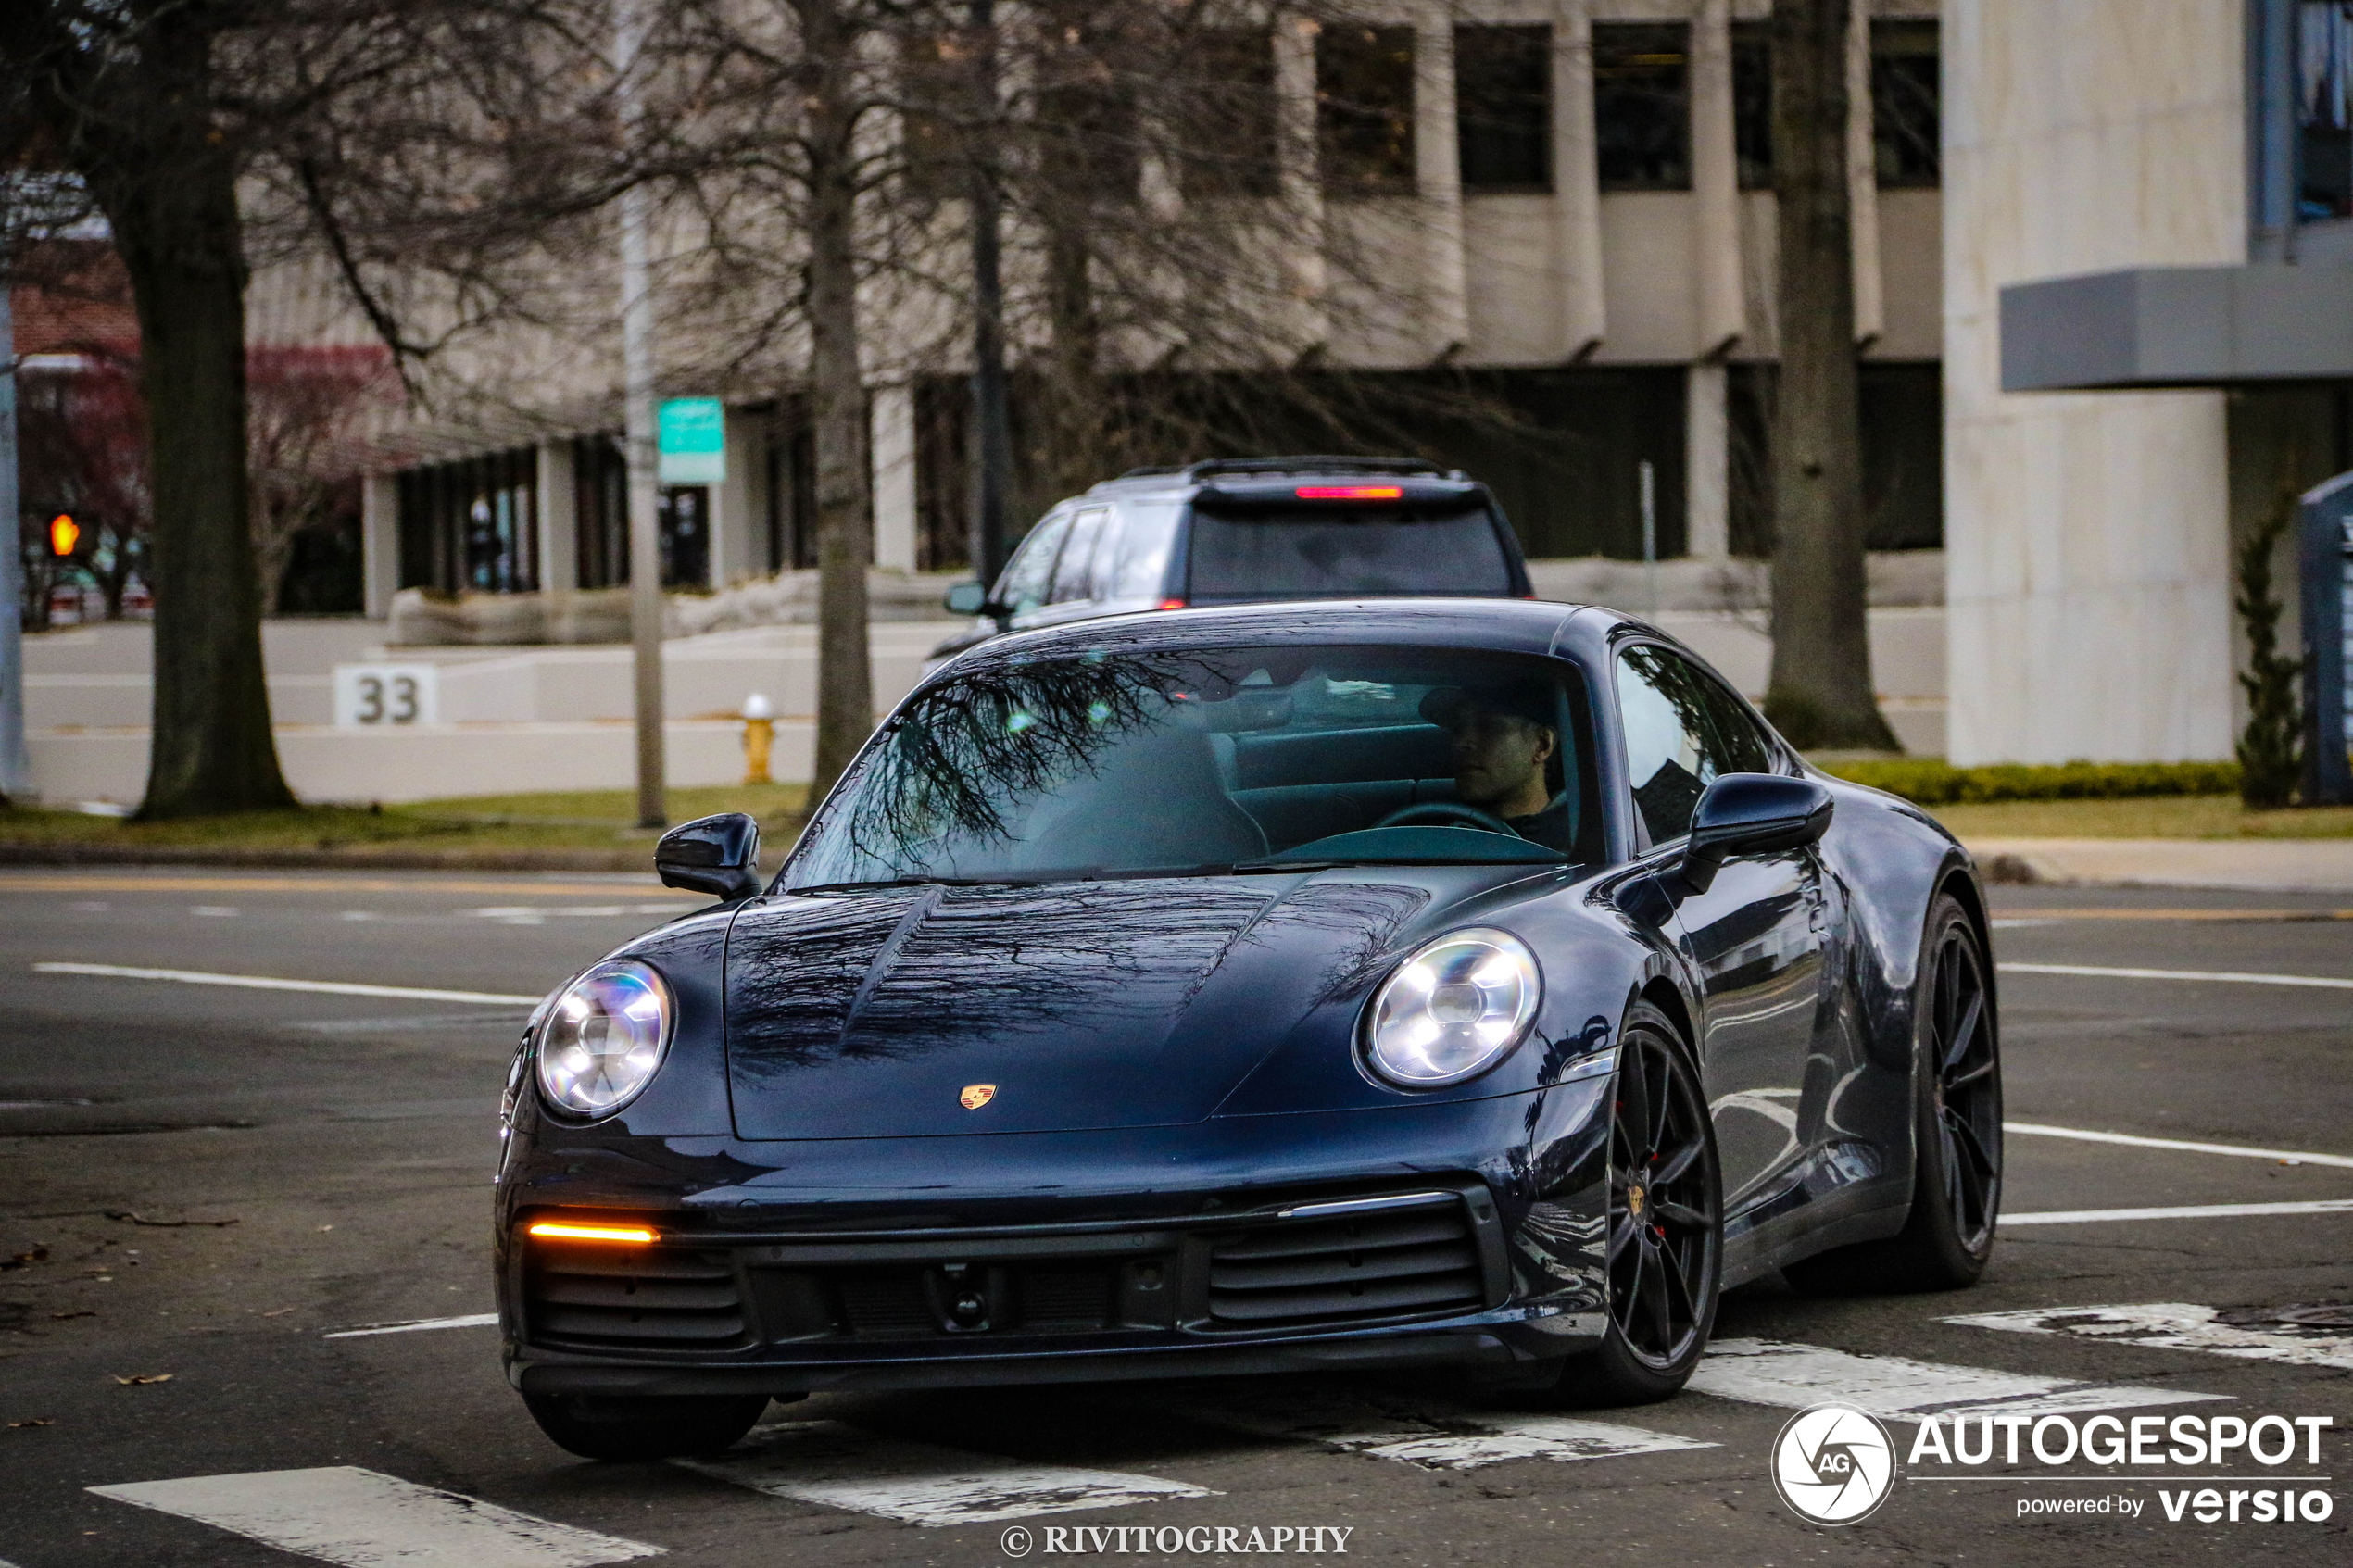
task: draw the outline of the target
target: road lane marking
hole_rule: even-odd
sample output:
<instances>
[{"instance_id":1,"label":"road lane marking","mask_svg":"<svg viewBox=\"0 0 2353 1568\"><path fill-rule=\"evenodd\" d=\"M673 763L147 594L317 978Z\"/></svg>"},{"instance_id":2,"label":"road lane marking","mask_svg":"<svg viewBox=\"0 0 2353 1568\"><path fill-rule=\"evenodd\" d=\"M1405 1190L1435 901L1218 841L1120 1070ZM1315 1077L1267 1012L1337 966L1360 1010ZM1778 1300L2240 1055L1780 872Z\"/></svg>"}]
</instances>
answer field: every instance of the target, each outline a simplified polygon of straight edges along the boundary
<instances>
[{"instance_id":1,"label":"road lane marking","mask_svg":"<svg viewBox=\"0 0 2353 1568\"><path fill-rule=\"evenodd\" d=\"M211 1524L275 1548L354 1568L579 1568L658 1555L665 1549L555 1523L357 1466L331 1466L87 1487L95 1495Z\"/></svg>"},{"instance_id":2,"label":"road lane marking","mask_svg":"<svg viewBox=\"0 0 2353 1568\"><path fill-rule=\"evenodd\" d=\"M1504 1417L1441 1408L1420 1402L1394 1402L1319 1390L1276 1389L1202 1402L1180 1401L1159 1408L1193 1423L1287 1441L1313 1442L1336 1450L1434 1469L1466 1471L1511 1460L1535 1458L1561 1462L1719 1446L1674 1434L1561 1416Z\"/></svg>"},{"instance_id":3,"label":"road lane marking","mask_svg":"<svg viewBox=\"0 0 2353 1568\"><path fill-rule=\"evenodd\" d=\"M0 892L159 891L164 892L243 891L277 892L427 892L514 897L518 895L662 897L681 900L709 900L710 896L686 890L665 890L648 877L618 875L607 881L539 882L520 874L500 880L422 878L403 881L384 877L364 878L337 874L314 877L233 877L109 875L103 873L16 875L0 871Z\"/></svg>"},{"instance_id":4,"label":"road lane marking","mask_svg":"<svg viewBox=\"0 0 2353 1568\"><path fill-rule=\"evenodd\" d=\"M2207 909L2161 908L2158 909L2055 909L2022 911L2030 918L2044 921L2099 921L2292 922L2353 921L2353 909ZM1998 927L2004 922L1998 918L1991 922Z\"/></svg>"},{"instance_id":5,"label":"road lane marking","mask_svg":"<svg viewBox=\"0 0 2353 1568\"><path fill-rule=\"evenodd\" d=\"M1826 1402L1844 1403L1887 1420L1918 1421L1931 1413L2042 1415L2210 1400L2225 1397L2180 1390L2089 1383L1915 1361L1901 1357L1861 1355L1806 1345L1755 1339L1730 1339L1713 1343L1687 1386L1692 1391L1745 1402L1801 1409Z\"/></svg>"},{"instance_id":6,"label":"road lane marking","mask_svg":"<svg viewBox=\"0 0 2353 1568\"><path fill-rule=\"evenodd\" d=\"M2069 976L2263 985L2296 987L2353 990L2353 979L2239 972L2211 972L2079 965L2003 962L1996 966L1999 972Z\"/></svg>"},{"instance_id":7,"label":"road lane marking","mask_svg":"<svg viewBox=\"0 0 2353 1568\"><path fill-rule=\"evenodd\" d=\"M541 997L307 980L75 962L44 961L31 964L33 972L295 992L433 1000L501 1006L537 1005Z\"/></svg>"},{"instance_id":8,"label":"road lane marking","mask_svg":"<svg viewBox=\"0 0 2353 1568\"><path fill-rule=\"evenodd\" d=\"M412 1320L371 1325L359 1328L324 1334L322 1338L336 1339L422 1331L493 1326L498 1323L497 1313L490 1312L426 1320Z\"/></svg>"},{"instance_id":9,"label":"road lane marking","mask_svg":"<svg viewBox=\"0 0 2353 1568\"><path fill-rule=\"evenodd\" d=\"M2080 1141L2246 1158L2254 1158L2293 1163L2353 1169L2353 1157L2300 1151L2289 1151L2111 1133L2029 1123L2004 1122L2005 1134L2054 1137Z\"/></svg>"},{"instance_id":10,"label":"road lane marking","mask_svg":"<svg viewBox=\"0 0 2353 1568\"><path fill-rule=\"evenodd\" d=\"M2312 1365L2353 1369L2353 1335L2315 1330L2297 1331L2292 1324L2235 1324L2220 1322L2220 1308L2186 1303L2152 1303L2036 1310L1955 1316L1940 1320L1947 1323L2028 1334L2067 1336L2152 1348L2172 1348L2295 1365Z\"/></svg>"},{"instance_id":11,"label":"road lane marking","mask_svg":"<svg viewBox=\"0 0 2353 1568\"><path fill-rule=\"evenodd\" d=\"M2188 1220L2329 1213L2353 1211L2353 1198L2340 1199L2035 1212L2000 1215L2002 1227L2183 1219Z\"/></svg>"},{"instance_id":12,"label":"road lane marking","mask_svg":"<svg viewBox=\"0 0 2353 1568\"><path fill-rule=\"evenodd\" d=\"M711 1459L673 1461L678 1466L773 1496L871 1514L921 1526L942 1527L1219 1494L1204 1487L1149 1475L1058 1466L1021 1464L1000 1458L879 1436L830 1421L777 1423L754 1429L749 1440L760 1446Z\"/></svg>"}]
</instances>

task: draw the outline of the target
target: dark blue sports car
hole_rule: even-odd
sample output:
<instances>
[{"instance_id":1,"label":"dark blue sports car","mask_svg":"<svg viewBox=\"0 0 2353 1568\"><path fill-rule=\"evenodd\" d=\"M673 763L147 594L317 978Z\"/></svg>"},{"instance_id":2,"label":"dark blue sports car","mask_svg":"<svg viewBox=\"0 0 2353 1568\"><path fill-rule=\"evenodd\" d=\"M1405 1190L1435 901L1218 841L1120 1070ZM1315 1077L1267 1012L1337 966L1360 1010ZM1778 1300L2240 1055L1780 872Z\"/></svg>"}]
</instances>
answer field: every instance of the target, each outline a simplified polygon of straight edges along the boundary
<instances>
[{"instance_id":1,"label":"dark blue sports car","mask_svg":"<svg viewBox=\"0 0 2353 1568\"><path fill-rule=\"evenodd\" d=\"M774 1399L812 1392L1455 1363L1470 1377L1598 1405L1669 1397L1700 1358L1721 1289L1780 1268L1801 1286L1933 1289L1971 1283L1991 1253L2003 1161L1996 1017L1983 897L1968 853L1912 806L1812 771L1704 661L1648 625L1601 608L1460 599L1246 607L1109 619L994 640L943 667L883 723L764 889L749 818L714 817L673 831L657 852L663 878L724 902L638 938L571 981L535 1013L510 1080L497 1202L497 1279L508 1374L555 1440L590 1457L649 1456L724 1448Z\"/></svg>"}]
</instances>

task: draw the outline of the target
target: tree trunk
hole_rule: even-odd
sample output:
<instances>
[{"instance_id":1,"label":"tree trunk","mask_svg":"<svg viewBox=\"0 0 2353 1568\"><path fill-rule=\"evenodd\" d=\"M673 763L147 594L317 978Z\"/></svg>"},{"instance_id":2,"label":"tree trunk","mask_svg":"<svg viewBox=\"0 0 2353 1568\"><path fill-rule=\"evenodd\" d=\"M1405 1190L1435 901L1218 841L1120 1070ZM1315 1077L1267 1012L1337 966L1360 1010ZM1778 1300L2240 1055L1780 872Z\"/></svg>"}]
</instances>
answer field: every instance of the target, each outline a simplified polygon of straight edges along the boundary
<instances>
[{"instance_id":1,"label":"tree trunk","mask_svg":"<svg viewBox=\"0 0 2353 1568\"><path fill-rule=\"evenodd\" d=\"M803 0L799 7L809 73L808 305L812 349L812 394L820 578L818 697L812 807L839 777L874 726L869 656L867 572L873 552L856 298L854 81L855 35L835 0Z\"/></svg>"},{"instance_id":2,"label":"tree trunk","mask_svg":"<svg viewBox=\"0 0 2353 1568\"><path fill-rule=\"evenodd\" d=\"M1773 658L1765 711L1792 743L1805 748L1899 749L1874 700L1868 634L1867 562L1862 493L1847 144L1846 42L1850 0L1774 0L1771 38L1775 187L1779 204L1780 368L1778 380L1773 468L1776 538L1771 571Z\"/></svg>"},{"instance_id":3,"label":"tree trunk","mask_svg":"<svg viewBox=\"0 0 2353 1568\"><path fill-rule=\"evenodd\" d=\"M198 80L180 100L190 107L171 179L155 178L150 169L95 182L130 278L142 334L141 378L152 453L153 531L146 566L155 601L152 742L148 787L138 815L145 820L294 806L275 753L261 647L259 592L249 538L245 437L245 266L233 166L225 155L195 152L208 144L208 95Z\"/></svg>"}]
</instances>

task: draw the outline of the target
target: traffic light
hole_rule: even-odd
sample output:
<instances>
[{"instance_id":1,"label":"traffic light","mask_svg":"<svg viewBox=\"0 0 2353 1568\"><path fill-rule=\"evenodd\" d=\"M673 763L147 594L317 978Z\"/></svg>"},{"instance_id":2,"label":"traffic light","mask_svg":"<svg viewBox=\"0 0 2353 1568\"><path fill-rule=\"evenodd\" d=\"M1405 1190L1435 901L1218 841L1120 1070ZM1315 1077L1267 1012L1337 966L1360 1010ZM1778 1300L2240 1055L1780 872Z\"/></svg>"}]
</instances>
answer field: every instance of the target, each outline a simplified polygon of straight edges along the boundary
<instances>
[{"instance_id":1,"label":"traffic light","mask_svg":"<svg viewBox=\"0 0 2353 1568\"><path fill-rule=\"evenodd\" d=\"M60 558L72 556L82 531L69 514L59 514L51 521L49 533L53 554Z\"/></svg>"}]
</instances>

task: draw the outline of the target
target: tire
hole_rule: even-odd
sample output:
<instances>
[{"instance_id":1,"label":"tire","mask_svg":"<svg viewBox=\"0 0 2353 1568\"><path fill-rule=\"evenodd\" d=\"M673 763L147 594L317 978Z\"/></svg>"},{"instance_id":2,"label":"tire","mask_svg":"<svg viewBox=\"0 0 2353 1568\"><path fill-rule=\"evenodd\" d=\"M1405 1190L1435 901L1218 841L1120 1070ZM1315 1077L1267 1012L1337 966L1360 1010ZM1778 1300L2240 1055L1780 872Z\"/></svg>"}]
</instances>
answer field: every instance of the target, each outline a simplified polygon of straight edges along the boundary
<instances>
[{"instance_id":1,"label":"tire","mask_svg":"<svg viewBox=\"0 0 2353 1568\"><path fill-rule=\"evenodd\" d=\"M1621 1028L1608 1157L1607 1289L1606 1329L1598 1348L1567 1361L1554 1389L1554 1402L1582 1407L1613 1407L1654 1403L1675 1396L1696 1369L1712 1330L1722 1275L1722 1211L1720 1173L1711 1121L1689 1048L1665 1014L1638 1002Z\"/></svg>"},{"instance_id":2,"label":"tire","mask_svg":"<svg viewBox=\"0 0 2353 1568\"><path fill-rule=\"evenodd\" d=\"M647 1461L715 1453L731 1446L751 1428L768 1406L769 1396L603 1396L524 1394L525 1406L541 1429L555 1444L582 1458L604 1461Z\"/></svg>"},{"instance_id":3,"label":"tire","mask_svg":"<svg viewBox=\"0 0 2353 1568\"><path fill-rule=\"evenodd\" d=\"M1940 892L1929 909L1915 999L1914 1187L1905 1229L1891 1238L1838 1248L1783 1267L1790 1284L1808 1293L1908 1293L1965 1288L1977 1282L1991 1257L1998 1218L2003 1168L2002 1102L1997 1020L1987 983L1992 971L1973 924L1953 896Z\"/></svg>"}]
</instances>

